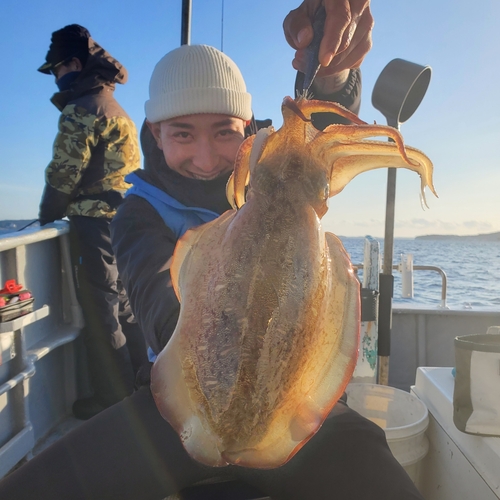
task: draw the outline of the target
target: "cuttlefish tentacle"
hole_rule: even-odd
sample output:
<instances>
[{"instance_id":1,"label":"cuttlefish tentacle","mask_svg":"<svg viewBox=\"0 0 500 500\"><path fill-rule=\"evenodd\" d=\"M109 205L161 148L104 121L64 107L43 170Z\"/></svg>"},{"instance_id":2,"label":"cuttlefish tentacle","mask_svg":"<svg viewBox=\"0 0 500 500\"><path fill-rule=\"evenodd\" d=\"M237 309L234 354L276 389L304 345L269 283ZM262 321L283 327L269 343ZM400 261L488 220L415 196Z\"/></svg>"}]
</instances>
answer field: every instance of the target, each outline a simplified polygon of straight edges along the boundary
<instances>
[{"instance_id":1,"label":"cuttlefish tentacle","mask_svg":"<svg viewBox=\"0 0 500 500\"><path fill-rule=\"evenodd\" d=\"M320 144L324 144L328 149L333 146L332 141L342 143L358 143L367 138L383 136L392 139L395 144L400 155L410 166L413 162L408 158L402 136L397 130L391 127L378 125L341 125L335 124L327 127L323 130L323 134L314 141L319 145L314 147L320 147Z\"/></svg>"},{"instance_id":2,"label":"cuttlefish tentacle","mask_svg":"<svg viewBox=\"0 0 500 500\"><path fill-rule=\"evenodd\" d=\"M429 188L434 195L438 197L432 182L433 165L426 155L413 147L405 147L401 133L392 127L379 125L369 125L358 119L355 125L342 125L336 124L326 127L323 132L317 133L312 139L309 146L312 158L318 158L321 163L330 166L330 174L329 197L333 196L342 191L346 184L359 174L365 171L380 168L406 168L418 173L421 179L421 197L426 207L425 186ZM305 129L311 128L307 118L313 113L322 112L330 110L354 121L349 111L334 103L324 103L320 101L299 101L295 105L299 110L297 116L303 120ZM393 143L365 139L379 136L384 136L392 139ZM284 105L293 110L293 106L285 99Z\"/></svg>"}]
</instances>

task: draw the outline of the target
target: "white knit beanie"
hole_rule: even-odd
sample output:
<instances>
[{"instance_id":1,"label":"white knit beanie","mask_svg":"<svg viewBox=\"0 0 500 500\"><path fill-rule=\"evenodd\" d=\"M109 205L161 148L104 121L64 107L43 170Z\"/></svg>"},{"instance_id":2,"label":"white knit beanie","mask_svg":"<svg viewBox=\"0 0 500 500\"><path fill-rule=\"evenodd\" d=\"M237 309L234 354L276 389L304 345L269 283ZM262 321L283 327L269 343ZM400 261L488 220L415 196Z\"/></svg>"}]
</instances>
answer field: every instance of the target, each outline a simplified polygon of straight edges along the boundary
<instances>
[{"instance_id":1,"label":"white knit beanie","mask_svg":"<svg viewBox=\"0 0 500 500\"><path fill-rule=\"evenodd\" d=\"M246 90L246 86L240 70L232 60L214 47L203 45L183 45L165 55L157 64L151 77L149 89L150 98L145 104L145 111L148 121L155 123L175 117L193 114L206 113L224 114L248 120L252 118L251 103L251 96Z\"/></svg>"}]
</instances>

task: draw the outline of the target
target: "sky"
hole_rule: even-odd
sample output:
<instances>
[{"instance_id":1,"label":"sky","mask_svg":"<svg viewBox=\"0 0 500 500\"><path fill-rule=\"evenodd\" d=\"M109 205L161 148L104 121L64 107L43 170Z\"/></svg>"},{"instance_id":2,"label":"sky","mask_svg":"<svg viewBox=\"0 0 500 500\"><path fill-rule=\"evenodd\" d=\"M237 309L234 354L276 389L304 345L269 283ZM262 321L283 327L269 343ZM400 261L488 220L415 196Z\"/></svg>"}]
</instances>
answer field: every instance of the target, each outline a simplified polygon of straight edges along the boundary
<instances>
[{"instance_id":1,"label":"sky","mask_svg":"<svg viewBox=\"0 0 500 500\"><path fill-rule=\"evenodd\" d=\"M372 90L381 71L392 59L399 58L433 68L431 82L422 103L411 118L400 127L405 143L424 151L434 163L434 184L439 195L438 200L427 191L429 209L423 210L419 200L420 180L415 173L399 168L397 172L395 237L412 237L428 234L474 234L500 231L500 93L498 89L500 78L498 27L500 4L497 0L484 0L472 7L470 0L379 0L371 3L375 21L372 49L362 64L363 96L360 117L367 122L385 124L385 118L371 103ZM44 61L52 32L68 24L77 23L87 27L93 38L129 70L129 82L116 88L115 97L139 127L144 119L144 103L148 98L149 80L154 66L163 55L180 45L181 0L149 0L145 2L126 0L89 0L85 2L69 0L3 0L0 4L0 48L2 72L0 84L0 220L36 218L44 181L44 170L50 160L59 112L48 100L57 89L53 78L35 71ZM282 124L280 108L283 96L293 95L295 72L291 65L294 52L283 37L282 22L287 13L299 5L300 0L226 0L193 0L191 43L204 43L221 49L240 66L253 100L253 110L257 118L271 118L276 129ZM328 212L323 219L324 228L339 235L384 237L387 171L382 169L361 174L338 195L330 200Z\"/></svg>"}]
</instances>

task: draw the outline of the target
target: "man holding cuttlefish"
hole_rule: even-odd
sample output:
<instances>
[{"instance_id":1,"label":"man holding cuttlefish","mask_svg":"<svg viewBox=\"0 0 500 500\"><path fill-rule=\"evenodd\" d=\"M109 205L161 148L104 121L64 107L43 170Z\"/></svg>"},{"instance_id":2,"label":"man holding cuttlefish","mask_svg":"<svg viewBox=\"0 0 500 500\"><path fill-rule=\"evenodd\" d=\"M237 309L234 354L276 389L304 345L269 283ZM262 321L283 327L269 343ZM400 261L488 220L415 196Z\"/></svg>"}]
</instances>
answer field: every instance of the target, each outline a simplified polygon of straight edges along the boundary
<instances>
[{"instance_id":1,"label":"man holding cuttlefish","mask_svg":"<svg viewBox=\"0 0 500 500\"><path fill-rule=\"evenodd\" d=\"M106 499L159 499L206 480L237 481L242 489L254 490L252 498L259 498L259 492L275 499L422 499L409 477L391 454L383 430L348 408L344 401L338 402L318 432L282 467L265 469L238 466L210 467L191 459L173 428L160 415L147 384L130 397L103 412L61 440L0 483L0 496L7 498L27 498L27 491L37 491L36 498ZM187 229L212 220L231 208L226 198L226 187L238 150L246 135L255 132L250 96L238 68L227 56L210 46L182 46L169 53L157 63L150 82L150 98L146 104L147 124L140 133L146 162L144 171L137 171L127 180L135 185L120 208L112 226L113 245L119 268L138 322L146 336L152 359L160 354L174 332L179 314L179 303L171 283L170 262L176 242ZM339 102L354 111L358 110L360 89L359 65L371 46L372 21L368 1L325 0L327 18L320 60L325 66L311 90L318 98ZM320 2L307 0L284 20L286 38L298 51L293 63L297 70L303 69L302 50L310 42L312 34L309 20ZM342 26L334 25L343 7ZM216 498L232 498L221 492ZM324 115L316 120L328 120Z\"/></svg>"}]
</instances>

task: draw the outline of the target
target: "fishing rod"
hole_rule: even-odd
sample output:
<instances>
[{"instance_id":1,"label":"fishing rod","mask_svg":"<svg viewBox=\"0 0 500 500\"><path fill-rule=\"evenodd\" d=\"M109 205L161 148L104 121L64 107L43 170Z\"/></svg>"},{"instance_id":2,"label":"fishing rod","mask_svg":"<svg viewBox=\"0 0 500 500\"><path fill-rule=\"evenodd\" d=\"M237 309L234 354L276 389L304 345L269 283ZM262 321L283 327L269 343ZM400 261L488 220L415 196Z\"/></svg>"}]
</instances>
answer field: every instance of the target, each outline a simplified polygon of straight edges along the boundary
<instances>
[{"instance_id":1,"label":"fishing rod","mask_svg":"<svg viewBox=\"0 0 500 500\"><path fill-rule=\"evenodd\" d=\"M192 0L182 0L182 6L181 29L181 45L190 45L191 41L191 18L192 4Z\"/></svg>"}]
</instances>

